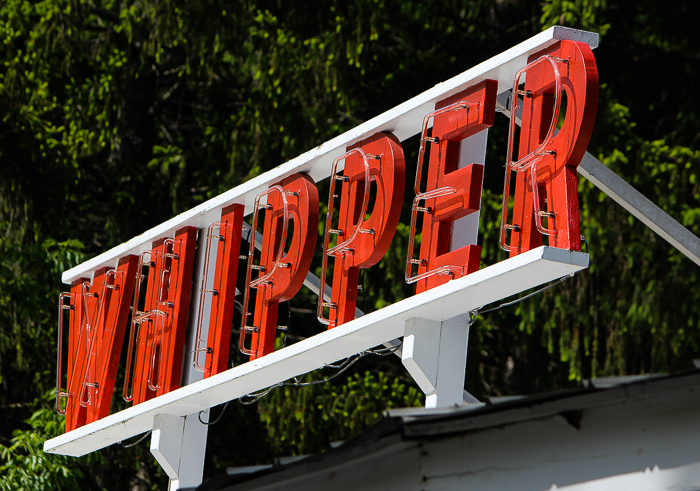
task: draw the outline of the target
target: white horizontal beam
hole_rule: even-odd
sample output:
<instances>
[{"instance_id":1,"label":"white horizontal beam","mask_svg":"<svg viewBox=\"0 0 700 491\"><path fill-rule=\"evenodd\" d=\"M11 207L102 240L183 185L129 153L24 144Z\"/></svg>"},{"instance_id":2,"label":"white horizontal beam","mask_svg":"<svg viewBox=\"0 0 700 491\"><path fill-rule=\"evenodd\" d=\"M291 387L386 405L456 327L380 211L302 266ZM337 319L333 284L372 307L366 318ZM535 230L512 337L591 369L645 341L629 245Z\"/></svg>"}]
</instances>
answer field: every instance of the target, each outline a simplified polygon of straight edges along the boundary
<instances>
[{"instance_id":1,"label":"white horizontal beam","mask_svg":"<svg viewBox=\"0 0 700 491\"><path fill-rule=\"evenodd\" d=\"M417 317L438 321L445 321L520 292L581 270L588 266L588 254L543 246L401 301L262 357L122 411L45 442L44 452L75 456L81 456L152 429L154 417L159 414L186 416L246 395L353 355L402 336L406 320Z\"/></svg>"},{"instance_id":2,"label":"white horizontal beam","mask_svg":"<svg viewBox=\"0 0 700 491\"><path fill-rule=\"evenodd\" d=\"M547 47L560 40L573 40L587 43L593 48L598 46L599 34L555 26L478 65L449 80L439 84L415 97L323 144L253 179L165 222L118 246L63 273L62 280L67 284L80 277L91 278L95 271L103 267L115 267L118 259L128 254L138 254L151 248L152 241L165 236L172 236L174 231L184 226L207 227L210 223L219 221L221 208L234 203L245 204L247 214L251 213L256 195L267 189L269 185L297 172L308 173L314 180L319 181L329 177L333 160L344 153L347 147L379 131L391 132L402 141L418 133L421 129L423 118L434 109L435 103L485 79L499 80L499 92L512 87L515 73L525 65L528 56Z\"/></svg>"}]
</instances>

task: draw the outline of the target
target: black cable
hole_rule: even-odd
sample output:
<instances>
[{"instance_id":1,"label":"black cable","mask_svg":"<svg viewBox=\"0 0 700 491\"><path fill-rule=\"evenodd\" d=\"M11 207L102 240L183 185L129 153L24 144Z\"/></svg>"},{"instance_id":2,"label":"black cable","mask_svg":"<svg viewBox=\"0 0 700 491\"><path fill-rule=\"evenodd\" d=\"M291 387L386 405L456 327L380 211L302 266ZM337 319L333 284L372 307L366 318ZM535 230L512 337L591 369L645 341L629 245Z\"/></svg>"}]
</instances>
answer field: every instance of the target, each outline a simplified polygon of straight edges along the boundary
<instances>
[{"instance_id":1,"label":"black cable","mask_svg":"<svg viewBox=\"0 0 700 491\"><path fill-rule=\"evenodd\" d=\"M346 371L360 359L368 354L383 356L394 353L401 347L402 343L394 347L377 350L369 350L359 353L353 357L346 358L340 365L332 365L328 364L323 367L328 368L338 369L338 371L332 375L323 379L306 382L301 382L295 377L293 382L284 381L274 385L261 392L250 394L246 396L253 399L245 401L243 397L238 399L239 403L243 405L251 405L267 395L273 390L280 387L285 386L301 387L325 383L337 377Z\"/></svg>"},{"instance_id":2,"label":"black cable","mask_svg":"<svg viewBox=\"0 0 700 491\"><path fill-rule=\"evenodd\" d=\"M395 346L383 348L376 350L369 350L368 353L371 354L379 356L387 356L393 354L395 354L401 347L403 343L403 340L402 340Z\"/></svg>"},{"instance_id":3,"label":"black cable","mask_svg":"<svg viewBox=\"0 0 700 491\"><path fill-rule=\"evenodd\" d=\"M344 363L337 367L335 367L326 365L331 368L340 368L339 371L331 376L321 380L306 382L299 382L295 377L295 382L286 382L288 381L281 382L270 387L262 392L251 394L244 397L252 397L252 400L243 400L243 398L238 399L239 403L243 405L250 405L256 402L263 397L270 393L274 389L284 386L294 386L298 387L321 384L326 382L335 378L344 372L364 355L364 353L360 353L353 358L355 359L348 358Z\"/></svg>"},{"instance_id":4,"label":"black cable","mask_svg":"<svg viewBox=\"0 0 700 491\"><path fill-rule=\"evenodd\" d=\"M284 384L280 383L272 386L265 391L261 393L255 394L251 394L243 397L249 397L253 396L254 398L248 401L244 401L243 398L239 398L238 401L241 405L252 405L260 399L268 394L273 390L283 385Z\"/></svg>"},{"instance_id":5,"label":"black cable","mask_svg":"<svg viewBox=\"0 0 700 491\"><path fill-rule=\"evenodd\" d=\"M130 448L135 446L140 443L149 436L152 432L152 430L149 430L140 438L135 442L130 444L124 444L123 442L119 442L123 448Z\"/></svg>"},{"instance_id":6,"label":"black cable","mask_svg":"<svg viewBox=\"0 0 700 491\"><path fill-rule=\"evenodd\" d=\"M557 281L525 296L506 303L501 304L496 307L490 309L484 310L477 309L473 312L480 315L498 310L502 308L516 304L529 298L533 296L543 292L561 283L567 279L574 276L575 272L561 278Z\"/></svg>"},{"instance_id":7,"label":"black cable","mask_svg":"<svg viewBox=\"0 0 700 491\"><path fill-rule=\"evenodd\" d=\"M201 414L205 411L200 411L198 414L198 418L200 423L206 426L209 426L214 425L218 423L222 417L228 406L230 401L227 401L222 409L222 410L218 417L214 421L210 422L204 422L201 417Z\"/></svg>"}]
</instances>

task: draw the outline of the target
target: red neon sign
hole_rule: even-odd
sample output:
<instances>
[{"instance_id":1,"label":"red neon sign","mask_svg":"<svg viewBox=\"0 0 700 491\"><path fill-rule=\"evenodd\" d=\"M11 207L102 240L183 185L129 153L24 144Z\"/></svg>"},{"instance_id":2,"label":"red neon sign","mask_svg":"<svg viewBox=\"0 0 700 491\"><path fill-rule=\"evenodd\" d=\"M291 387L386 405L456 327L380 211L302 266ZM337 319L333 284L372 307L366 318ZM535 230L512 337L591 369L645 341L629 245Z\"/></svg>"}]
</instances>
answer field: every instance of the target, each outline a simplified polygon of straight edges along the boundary
<instances>
[{"instance_id":1,"label":"red neon sign","mask_svg":"<svg viewBox=\"0 0 700 491\"><path fill-rule=\"evenodd\" d=\"M369 268L381 260L391 243L399 221L405 182L405 165L402 147L397 138L389 133L378 133L349 148L347 153L335 160L332 173L322 266L321 283L325 284L328 257L335 257L333 274L331 302L324 302L323 295L319 295L317 314L319 320L331 328L354 319L357 294L357 288L360 268ZM331 229L335 193L341 194L339 229ZM365 219L370 199L371 183L375 183L376 191L374 207L369 218ZM342 159L346 160L342 176L336 175L338 162ZM337 246L329 247L330 234L339 236ZM328 320L323 315L323 306L330 308ZM337 190L336 181L340 182L344 192Z\"/></svg>"},{"instance_id":2,"label":"red neon sign","mask_svg":"<svg viewBox=\"0 0 700 491\"><path fill-rule=\"evenodd\" d=\"M491 80L485 81L436 104L436 110L424 118L415 186L416 197L413 204L406 273L406 282L417 283L415 292L419 293L470 273L479 269L481 247L474 244L450 250L451 224L456 220L480 210L484 165L473 163L457 169L462 140L493 126L498 82ZM412 258L417 212L423 212L422 240L418 259ZM420 191L423 158L427 141L432 143L427 180L427 192ZM430 117L434 120L431 138L427 138L427 129ZM412 276L412 267L418 264L418 276ZM419 206L421 200L425 202L424 206Z\"/></svg>"},{"instance_id":3,"label":"red neon sign","mask_svg":"<svg viewBox=\"0 0 700 491\"><path fill-rule=\"evenodd\" d=\"M598 74L595 59L589 46L583 42L562 41L530 57L528 65L516 74L513 92L514 107L519 96L523 96L522 117L518 161L513 160L516 113L511 119L504 191L504 201L501 234L501 246L513 256L540 246L543 234L549 236L549 245L567 250L580 250L580 241L576 168L584 155L592 133L598 98ZM517 171L513 224L507 222L511 174ZM566 111L561 128L557 131L564 94L566 95ZM523 89L518 88L521 78L527 74ZM511 230L511 241L507 243L506 230Z\"/></svg>"},{"instance_id":4,"label":"red neon sign","mask_svg":"<svg viewBox=\"0 0 700 491\"><path fill-rule=\"evenodd\" d=\"M220 222L211 224L207 233L206 256L200 291L199 317L197 327L197 343L193 366L199 371L203 372L205 378L228 369L229 348L236 290L236 282L244 209L244 205L234 204L223 209ZM201 349L205 294L212 294L212 301L208 337L205 348ZM216 240L217 244L215 277L213 287L210 291L206 287L206 279L208 278L212 240ZM198 352L205 352L205 365L200 367Z\"/></svg>"},{"instance_id":5,"label":"red neon sign","mask_svg":"<svg viewBox=\"0 0 700 491\"><path fill-rule=\"evenodd\" d=\"M239 347L244 354L249 354L251 360L265 355L273 351L277 325L278 303L293 298L302 286L310 267L317 236L318 210L318 193L314 181L306 174L294 174L259 195L256 199L249 253L244 297L242 326L240 334ZM267 204L261 205L266 209L260 265L253 265L253 259L258 213L263 198L267 198ZM251 287L257 290L252 326L248 324L248 306ZM288 237L289 222L293 220L293 232L288 250L284 252ZM246 332L252 332L250 348L246 348ZM259 273L258 279L252 280L252 269L257 269Z\"/></svg>"},{"instance_id":6,"label":"red neon sign","mask_svg":"<svg viewBox=\"0 0 700 491\"><path fill-rule=\"evenodd\" d=\"M140 281L136 285L124 390L124 399L137 404L179 388L187 323L197 231L196 227L185 227L175 232L175 239L160 239L153 243L153 249L142 254L136 274L141 276L144 265L149 268L148 280L143 311L138 309L140 292ZM132 358L135 340L137 342L135 366L133 372L133 393L129 393Z\"/></svg>"},{"instance_id":7,"label":"red neon sign","mask_svg":"<svg viewBox=\"0 0 700 491\"><path fill-rule=\"evenodd\" d=\"M71 292L60 295L59 347L56 409L66 417L66 432L107 415L129 313L129 297L134 299L123 397L135 404L179 388L198 228L184 226L171 238L161 238L139 256L123 256L116 269L98 269L92 282L83 278L72 282ZM549 245L570 250L580 249L576 170L590 139L596 110L598 74L592 53L587 44L564 40L530 57L527 66L515 75L500 245L513 256L539 246L543 235L549 236ZM469 138L493 125L498 82L487 79L435 104L435 111L425 117L419 152L405 279L420 293L479 269L481 247L475 244L451 249L452 223L480 209L484 165L459 161L460 146L470 144ZM404 154L398 138L382 131L347 148L347 152L333 161L317 314L321 322L332 328L354 320L359 270L376 264L388 250L399 222L405 182ZM291 299L299 291L311 266L317 235L319 204L317 187L307 174L293 174L256 197L245 284L239 348L252 360L274 351L279 303ZM220 221L210 225L207 233L201 281L194 366L208 377L227 369L244 208L240 203L222 208ZM63 310L70 309L66 392L61 391ZM259 265L254 260L258 210L266 209ZM507 223L511 173L517 172L512 224ZM420 251L413 257L417 215L423 213ZM331 294L324 299L328 258L334 257ZM422 165L429 142L430 146L425 191L421 191ZM334 201L340 200L338 229L332 229ZM207 340L204 335L205 303L211 301ZM209 283L211 254L215 259L213 283ZM519 142L515 141L517 117L522 118ZM341 176L336 171L341 160L345 165ZM329 246L332 234L337 235L337 245ZM147 276L145 292L142 296L142 279ZM250 313L251 289L256 291Z\"/></svg>"}]
</instances>

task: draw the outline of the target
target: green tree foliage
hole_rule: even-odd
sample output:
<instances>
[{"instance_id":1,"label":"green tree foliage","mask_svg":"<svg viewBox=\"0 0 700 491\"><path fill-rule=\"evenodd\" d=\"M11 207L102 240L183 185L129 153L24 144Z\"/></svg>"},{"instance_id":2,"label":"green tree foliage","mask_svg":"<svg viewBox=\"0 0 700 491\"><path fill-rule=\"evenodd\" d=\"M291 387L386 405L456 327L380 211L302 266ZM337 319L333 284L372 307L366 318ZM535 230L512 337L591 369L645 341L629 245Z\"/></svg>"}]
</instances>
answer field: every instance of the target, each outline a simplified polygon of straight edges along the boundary
<instances>
[{"instance_id":1,"label":"green tree foliage","mask_svg":"<svg viewBox=\"0 0 700 491\"><path fill-rule=\"evenodd\" d=\"M166 479L143 444L126 450L116 445L81 460L44 455L40 442L61 432L62 420L51 410L56 331L55 307L61 272L187 209L276 166L555 24L600 32L602 45L595 51L602 85L596 128L589 151L696 234L700 235L698 84L699 40L691 34L700 5L689 0L661 3L645 0L488 0L464 1L332 0L319 5L300 0L221 1L145 0L6 0L0 4L0 337L0 489L160 489ZM700 349L696 266L584 180L580 179L581 223L591 256L591 268L518 305L479 316L471 331L467 389L479 397L550 390L573 386L587 377L685 370ZM209 437L208 476L229 466L266 462L274 456L324 450L330 441L348 438L376 420L384 408L421 404L419 393L393 357L366 357L348 372L330 382L304 387L280 387L251 407L232 403ZM373 311L413 293L402 281L417 147L416 138L403 142L407 165L406 202L397 234L385 259L367 272L360 309ZM481 220L482 267L507 257L497 246L507 119L501 117L490 133ZM304 290L290 305L289 343L322 330L313 320L315 296ZM318 380L333 373L327 369L310 376ZM319 185L323 202L328 188ZM319 250L313 268L320 269Z\"/></svg>"},{"instance_id":2,"label":"green tree foliage","mask_svg":"<svg viewBox=\"0 0 700 491\"><path fill-rule=\"evenodd\" d=\"M260 415L263 422L268 426L272 449L276 455L304 454L319 452L327 449L329 442L343 440L355 435L376 421L383 410L399 407L409 407L419 405L423 402L422 393L411 382L380 372L374 374L367 370L363 375L356 373L340 385L327 382L317 385L307 385L302 387L286 386L273 392L267 397L260 400Z\"/></svg>"}]
</instances>

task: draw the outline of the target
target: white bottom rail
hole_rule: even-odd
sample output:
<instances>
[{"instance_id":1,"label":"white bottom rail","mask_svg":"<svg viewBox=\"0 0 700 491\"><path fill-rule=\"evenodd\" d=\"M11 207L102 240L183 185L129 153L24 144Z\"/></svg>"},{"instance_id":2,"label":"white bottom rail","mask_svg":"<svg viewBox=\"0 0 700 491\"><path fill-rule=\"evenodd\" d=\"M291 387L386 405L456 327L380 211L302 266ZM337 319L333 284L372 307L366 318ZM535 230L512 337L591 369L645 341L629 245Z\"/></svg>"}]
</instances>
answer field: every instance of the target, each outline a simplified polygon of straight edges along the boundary
<instances>
[{"instance_id":1,"label":"white bottom rail","mask_svg":"<svg viewBox=\"0 0 700 491\"><path fill-rule=\"evenodd\" d=\"M157 415L186 416L252 393L403 336L405 323L408 319L419 318L441 321L448 320L483 306L586 268L589 258L587 254L543 246L391 305L252 361L111 415L45 442L44 452L73 456L81 456L151 430Z\"/></svg>"}]
</instances>

